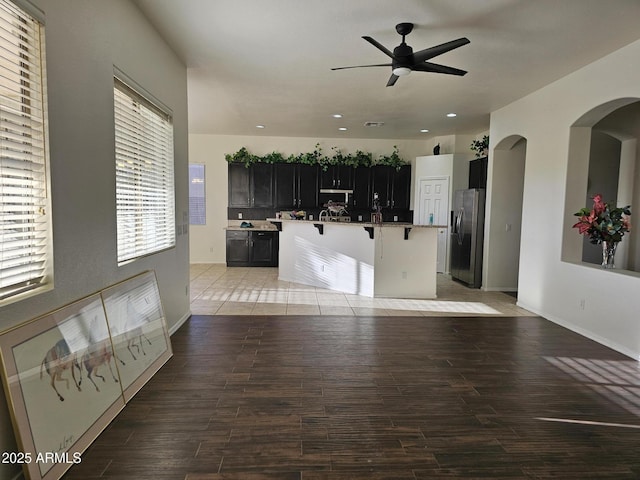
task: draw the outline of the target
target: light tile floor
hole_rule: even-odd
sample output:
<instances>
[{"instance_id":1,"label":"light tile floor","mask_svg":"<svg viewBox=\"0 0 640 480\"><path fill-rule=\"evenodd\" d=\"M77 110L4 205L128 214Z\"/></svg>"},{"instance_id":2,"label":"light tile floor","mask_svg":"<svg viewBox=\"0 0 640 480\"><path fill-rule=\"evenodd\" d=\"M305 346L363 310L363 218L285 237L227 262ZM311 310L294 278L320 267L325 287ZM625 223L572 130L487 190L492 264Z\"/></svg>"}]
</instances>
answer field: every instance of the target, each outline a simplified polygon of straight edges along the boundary
<instances>
[{"instance_id":1,"label":"light tile floor","mask_svg":"<svg viewBox=\"0 0 640 480\"><path fill-rule=\"evenodd\" d=\"M531 312L517 306L513 296L500 292L487 292L468 288L452 280L448 275L438 274L437 285L437 300L423 300L365 297L279 280L277 268L235 267L229 268L222 264L192 264L190 269L191 309L192 314L213 315L325 315L356 316L532 316Z\"/></svg>"}]
</instances>

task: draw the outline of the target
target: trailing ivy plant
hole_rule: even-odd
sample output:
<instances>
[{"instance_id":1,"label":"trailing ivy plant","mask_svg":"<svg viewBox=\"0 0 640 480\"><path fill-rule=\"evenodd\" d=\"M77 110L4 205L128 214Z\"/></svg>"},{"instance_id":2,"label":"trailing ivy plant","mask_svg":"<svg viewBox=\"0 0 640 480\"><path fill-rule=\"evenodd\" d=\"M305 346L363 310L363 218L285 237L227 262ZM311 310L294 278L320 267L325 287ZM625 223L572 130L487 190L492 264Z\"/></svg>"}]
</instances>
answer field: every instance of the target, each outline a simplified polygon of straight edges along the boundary
<instances>
[{"instance_id":1,"label":"trailing ivy plant","mask_svg":"<svg viewBox=\"0 0 640 480\"><path fill-rule=\"evenodd\" d=\"M322 165L323 161L322 150L319 143L317 143L313 152L303 153L295 157L296 161L293 163L298 163L308 165Z\"/></svg>"},{"instance_id":2,"label":"trailing ivy plant","mask_svg":"<svg viewBox=\"0 0 640 480\"><path fill-rule=\"evenodd\" d=\"M258 157L249 153L245 146L233 154L225 154L225 158L227 162L232 163L242 163L248 168L252 164L260 161Z\"/></svg>"},{"instance_id":3,"label":"trailing ivy plant","mask_svg":"<svg viewBox=\"0 0 640 480\"><path fill-rule=\"evenodd\" d=\"M275 151L271 153L266 155L259 160L260 161L271 164L285 162L285 157L280 153Z\"/></svg>"},{"instance_id":4,"label":"trailing ivy plant","mask_svg":"<svg viewBox=\"0 0 640 480\"><path fill-rule=\"evenodd\" d=\"M394 145L394 150L390 155L382 156L374 163L377 165L384 165L393 167L397 170L400 170L401 167L407 163L403 159L399 157L399 152L397 146Z\"/></svg>"},{"instance_id":5,"label":"trailing ivy plant","mask_svg":"<svg viewBox=\"0 0 640 480\"><path fill-rule=\"evenodd\" d=\"M394 146L393 152L389 155L383 155L374 160L372 153L358 150L354 153L343 153L342 150L336 147L332 147L333 155L329 156L323 155L322 149L319 143L316 143L314 151L286 156L278 152L274 152L261 156L253 155L244 147L232 154L225 154L226 161L230 163L242 163L247 167L254 163L292 163L310 165L318 165L325 171L331 166L337 165L354 167L370 167L376 165L387 165L398 169L407 162L400 158L397 146Z\"/></svg>"},{"instance_id":6,"label":"trailing ivy plant","mask_svg":"<svg viewBox=\"0 0 640 480\"><path fill-rule=\"evenodd\" d=\"M357 150L352 160L353 161L352 166L355 167L361 166L364 167L368 167L372 166L373 162L373 157L372 153L368 152L364 152L360 150Z\"/></svg>"}]
</instances>

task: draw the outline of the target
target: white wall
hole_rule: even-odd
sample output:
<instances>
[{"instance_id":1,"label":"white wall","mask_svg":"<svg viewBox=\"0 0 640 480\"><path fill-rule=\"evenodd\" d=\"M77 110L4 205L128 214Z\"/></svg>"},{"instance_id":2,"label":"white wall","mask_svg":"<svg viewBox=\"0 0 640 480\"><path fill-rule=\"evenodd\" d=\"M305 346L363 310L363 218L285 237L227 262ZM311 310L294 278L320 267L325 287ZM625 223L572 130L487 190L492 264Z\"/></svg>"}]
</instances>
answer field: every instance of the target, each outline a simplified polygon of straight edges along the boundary
<instances>
[{"instance_id":1,"label":"white wall","mask_svg":"<svg viewBox=\"0 0 640 480\"><path fill-rule=\"evenodd\" d=\"M176 248L118 267L116 260L115 175L113 97L113 67L117 66L173 110L176 183L176 208L178 224L189 223L184 217L188 210L188 154L186 69L133 4L126 0L84 2L69 0L35 0L45 14L48 80L52 215L54 238L54 261L55 289L0 308L0 330L25 322L148 269L156 270L165 313L171 327L188 317L189 309L188 293L189 271L187 235L178 235ZM7 409L0 405L0 451L17 451ZM12 466L0 465L0 478L12 478L19 470Z\"/></svg>"},{"instance_id":2,"label":"white wall","mask_svg":"<svg viewBox=\"0 0 640 480\"><path fill-rule=\"evenodd\" d=\"M360 139L284 137L215 135L191 134L189 138L189 163L205 164L206 216L206 225L190 227L190 241L191 263L225 263L225 233L223 229L228 225L227 214L228 192L227 162L223 156L228 153L234 153L244 146L252 153L262 155L276 151L286 155L295 154L313 151L319 142L323 153L330 156L332 147L340 148L345 153L355 153L357 149L373 153L374 157L390 154L396 144L402 158L414 165L416 157L427 154L434 147L425 141L409 140L382 140ZM413 193L410 198L413 209Z\"/></svg>"},{"instance_id":3,"label":"white wall","mask_svg":"<svg viewBox=\"0 0 640 480\"><path fill-rule=\"evenodd\" d=\"M493 145L512 135L519 135L527 139L519 284L519 305L599 341L635 358L640 357L640 324L637 320L637 313L640 309L640 279L637 274L607 271L580 263L563 262L560 258L563 232L578 235L574 229L571 233L570 215L564 214L570 128L585 113L598 106L620 98L640 98L640 68L636 65L640 54L640 41L637 41L491 114L490 136ZM489 177L488 211L490 216L495 193L490 191L493 178ZM577 205L569 207L576 211L584 205L584 194ZM490 269L494 267L494 261L490 259L484 264ZM584 299L584 309L579 308Z\"/></svg>"}]
</instances>

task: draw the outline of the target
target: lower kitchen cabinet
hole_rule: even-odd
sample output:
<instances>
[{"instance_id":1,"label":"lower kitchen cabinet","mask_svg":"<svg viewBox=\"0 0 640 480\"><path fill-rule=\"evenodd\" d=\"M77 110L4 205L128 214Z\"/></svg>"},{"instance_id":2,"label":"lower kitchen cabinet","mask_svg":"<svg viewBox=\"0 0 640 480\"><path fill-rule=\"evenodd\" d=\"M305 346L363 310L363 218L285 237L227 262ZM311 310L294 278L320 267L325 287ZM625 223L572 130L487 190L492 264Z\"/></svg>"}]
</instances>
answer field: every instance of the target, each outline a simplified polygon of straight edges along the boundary
<instances>
[{"instance_id":1,"label":"lower kitchen cabinet","mask_svg":"<svg viewBox=\"0 0 640 480\"><path fill-rule=\"evenodd\" d=\"M227 266L266 266L271 267L278 266L278 255L279 237L277 231L248 231L226 230L226 260Z\"/></svg>"}]
</instances>

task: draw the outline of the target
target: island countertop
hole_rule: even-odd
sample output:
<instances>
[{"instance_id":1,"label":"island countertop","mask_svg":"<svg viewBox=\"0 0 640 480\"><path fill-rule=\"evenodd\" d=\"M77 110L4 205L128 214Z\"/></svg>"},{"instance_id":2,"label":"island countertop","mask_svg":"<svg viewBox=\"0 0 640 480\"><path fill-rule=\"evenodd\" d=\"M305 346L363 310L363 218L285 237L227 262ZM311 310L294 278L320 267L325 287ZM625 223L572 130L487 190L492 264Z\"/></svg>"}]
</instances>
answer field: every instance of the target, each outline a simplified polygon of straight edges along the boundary
<instances>
[{"instance_id":1,"label":"island countertop","mask_svg":"<svg viewBox=\"0 0 640 480\"><path fill-rule=\"evenodd\" d=\"M386 227L419 228L447 228L447 225L420 225L407 222L385 222L381 223L365 222L324 221L316 220L303 220L275 218L267 218L266 220L273 223L287 223L300 224L304 223L311 224L338 225L364 227Z\"/></svg>"}]
</instances>

